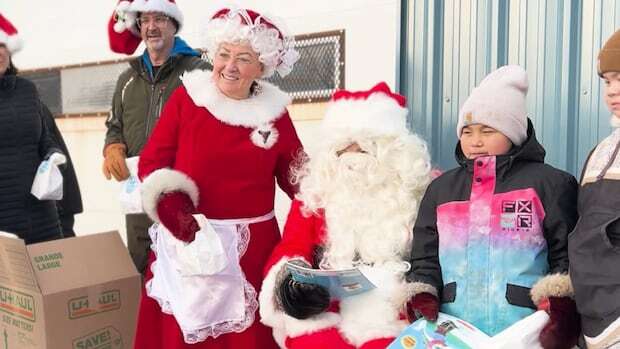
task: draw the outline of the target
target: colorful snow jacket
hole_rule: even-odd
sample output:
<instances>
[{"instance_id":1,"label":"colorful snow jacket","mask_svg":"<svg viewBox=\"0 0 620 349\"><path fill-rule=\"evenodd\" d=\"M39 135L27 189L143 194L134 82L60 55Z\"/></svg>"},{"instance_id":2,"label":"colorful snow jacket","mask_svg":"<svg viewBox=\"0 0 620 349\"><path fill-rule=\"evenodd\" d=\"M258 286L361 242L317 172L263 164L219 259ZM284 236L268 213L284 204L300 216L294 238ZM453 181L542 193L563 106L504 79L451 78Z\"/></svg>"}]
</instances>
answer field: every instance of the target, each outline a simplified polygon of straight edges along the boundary
<instances>
[{"instance_id":1,"label":"colorful snow jacket","mask_svg":"<svg viewBox=\"0 0 620 349\"><path fill-rule=\"evenodd\" d=\"M521 147L515 147L506 155L482 157L472 160L466 159L458 143L455 155L460 166L443 174L431 183L422 202L413 232L412 267L407 280L427 286L441 298L441 311L470 322L489 335L494 335L535 310L535 302L549 295L544 292L557 287L544 287L532 301L530 290L539 279L550 273L566 273L568 269L567 238L577 219L577 182L573 176L544 163L545 150L536 139L532 125L528 120L528 137ZM565 280L564 288L569 284L567 276L562 276ZM558 280L555 275L547 280Z\"/></svg>"}]
</instances>

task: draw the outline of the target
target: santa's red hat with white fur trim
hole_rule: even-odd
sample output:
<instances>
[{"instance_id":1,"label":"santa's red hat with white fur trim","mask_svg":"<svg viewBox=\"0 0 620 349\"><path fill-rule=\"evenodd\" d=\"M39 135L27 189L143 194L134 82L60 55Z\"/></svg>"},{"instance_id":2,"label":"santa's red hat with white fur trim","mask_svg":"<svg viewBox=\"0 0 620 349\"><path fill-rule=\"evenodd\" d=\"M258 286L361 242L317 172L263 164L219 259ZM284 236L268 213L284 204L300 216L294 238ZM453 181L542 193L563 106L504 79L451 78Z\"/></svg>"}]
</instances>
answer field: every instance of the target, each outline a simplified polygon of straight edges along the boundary
<instances>
[{"instance_id":1,"label":"santa's red hat with white fur trim","mask_svg":"<svg viewBox=\"0 0 620 349\"><path fill-rule=\"evenodd\" d=\"M16 29L9 20L5 18L1 13L0 16L0 44L4 44L12 55L22 48L22 42L20 37Z\"/></svg>"},{"instance_id":2,"label":"santa's red hat with white fur trim","mask_svg":"<svg viewBox=\"0 0 620 349\"><path fill-rule=\"evenodd\" d=\"M111 50L118 53L133 54L141 41L140 32L138 28L137 21L138 14L144 12L160 12L175 20L178 33L183 25L183 15L176 3L175 0L120 0L115 9L108 23L108 32L109 42Z\"/></svg>"},{"instance_id":3,"label":"santa's red hat with white fur trim","mask_svg":"<svg viewBox=\"0 0 620 349\"><path fill-rule=\"evenodd\" d=\"M361 135L368 136L387 136L391 135L398 136L408 133L406 118L408 111L406 107L406 97L393 93L385 82L381 82L369 90L355 92L344 90L340 90L334 93L322 123L322 127L326 137L339 138Z\"/></svg>"}]
</instances>

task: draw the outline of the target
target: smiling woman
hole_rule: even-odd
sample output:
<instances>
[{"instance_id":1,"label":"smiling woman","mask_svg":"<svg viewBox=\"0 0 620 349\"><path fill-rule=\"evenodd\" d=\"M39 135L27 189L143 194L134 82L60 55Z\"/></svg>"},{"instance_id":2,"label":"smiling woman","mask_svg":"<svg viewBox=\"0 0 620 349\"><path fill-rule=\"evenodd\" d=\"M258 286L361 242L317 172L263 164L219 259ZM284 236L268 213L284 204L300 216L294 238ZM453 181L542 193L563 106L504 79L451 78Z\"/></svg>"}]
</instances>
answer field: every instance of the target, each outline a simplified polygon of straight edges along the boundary
<instances>
[{"instance_id":1,"label":"smiling woman","mask_svg":"<svg viewBox=\"0 0 620 349\"><path fill-rule=\"evenodd\" d=\"M249 97L254 81L262 75L263 71L263 65L259 62L258 55L249 44L238 44L222 43L219 48L213 61L213 79L218 89L225 95L230 98L237 99L244 99Z\"/></svg>"},{"instance_id":2,"label":"smiling woman","mask_svg":"<svg viewBox=\"0 0 620 349\"><path fill-rule=\"evenodd\" d=\"M138 174L143 181L142 192L144 209L157 224L150 231L153 243L140 310L135 348L172 349L278 348L270 330L257 319L257 294L262 284L262 272L269 254L281 237L273 211L276 182L291 199L297 190L290 180L290 169L297 155L302 152L301 145L286 108L291 100L287 93L260 79L276 72L283 76L290 72L298 56L292 48L292 40L269 18L250 10L228 8L217 12L207 25L205 37L208 55L213 64L213 71L195 70L182 75L183 85L170 97L148 142L141 153ZM170 256L166 252L187 244L198 251L211 251L219 245L218 261L205 262L199 257L195 265L188 265L186 256ZM143 13L142 33L149 25L154 36L169 23L155 17L146 17ZM195 212L204 215L213 228L210 235L194 216Z\"/></svg>"}]
</instances>

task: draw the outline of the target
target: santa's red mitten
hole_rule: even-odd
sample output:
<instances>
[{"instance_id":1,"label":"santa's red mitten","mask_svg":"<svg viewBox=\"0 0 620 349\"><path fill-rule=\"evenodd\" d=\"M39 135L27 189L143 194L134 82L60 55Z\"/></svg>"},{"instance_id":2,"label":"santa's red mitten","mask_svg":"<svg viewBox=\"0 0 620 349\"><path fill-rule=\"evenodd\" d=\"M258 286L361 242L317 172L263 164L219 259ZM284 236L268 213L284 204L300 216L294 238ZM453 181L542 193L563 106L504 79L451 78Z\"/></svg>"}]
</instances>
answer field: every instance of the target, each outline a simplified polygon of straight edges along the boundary
<instances>
[{"instance_id":1,"label":"santa's red mitten","mask_svg":"<svg viewBox=\"0 0 620 349\"><path fill-rule=\"evenodd\" d=\"M196 210L192 201L186 193L178 191L167 193L162 195L157 203L157 212L160 222L179 240L187 242L192 242L195 237L195 233L200 230L198 223L192 215Z\"/></svg>"},{"instance_id":2,"label":"santa's red mitten","mask_svg":"<svg viewBox=\"0 0 620 349\"><path fill-rule=\"evenodd\" d=\"M544 349L566 349L573 348L577 343L581 331L580 318L577 310L575 301L569 297L549 297L539 302L539 309L547 311L550 317L549 321L540 332L539 337L541 345Z\"/></svg>"},{"instance_id":3,"label":"santa's red mitten","mask_svg":"<svg viewBox=\"0 0 620 349\"><path fill-rule=\"evenodd\" d=\"M409 319L411 322L422 317L427 320L432 322L436 321L438 317L439 307L440 306L438 298L434 295L430 293L426 292L422 292L415 295L407 304L407 311Z\"/></svg>"}]
</instances>

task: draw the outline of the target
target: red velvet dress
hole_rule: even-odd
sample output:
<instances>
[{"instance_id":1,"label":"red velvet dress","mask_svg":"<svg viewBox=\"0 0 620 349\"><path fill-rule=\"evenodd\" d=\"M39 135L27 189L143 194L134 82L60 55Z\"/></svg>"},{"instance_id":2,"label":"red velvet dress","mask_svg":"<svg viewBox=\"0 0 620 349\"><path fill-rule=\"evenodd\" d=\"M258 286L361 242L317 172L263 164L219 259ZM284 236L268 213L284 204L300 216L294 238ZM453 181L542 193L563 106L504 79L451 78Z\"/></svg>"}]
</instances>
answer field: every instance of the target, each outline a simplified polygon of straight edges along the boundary
<instances>
[{"instance_id":1,"label":"red velvet dress","mask_svg":"<svg viewBox=\"0 0 620 349\"><path fill-rule=\"evenodd\" d=\"M301 150L301 145L285 107L290 101L287 95L265 82L261 93L246 100L234 101L220 94L210 79L211 72L195 71L183 76L183 85L176 90L167 103L153 133L140 156L139 175L142 180L158 169L167 168L184 173L197 185L199 192L198 212L212 219L233 219L263 216L274 209L275 181L291 198L295 190L289 179L289 170L292 162ZM136 349L173 349L188 348L213 349L236 348L277 348L271 329L261 324L258 312L252 325L242 332L225 334L191 345L184 342L182 333L174 317L162 312L158 302L143 293L140 306L135 346ZM249 225L250 239L247 250L240 260L241 268L250 284L259 292L262 284L262 271L273 248L281 240L277 221L273 218L266 221ZM152 277L150 265L156 257L151 253L146 282Z\"/></svg>"}]
</instances>

